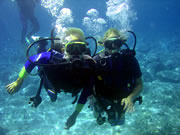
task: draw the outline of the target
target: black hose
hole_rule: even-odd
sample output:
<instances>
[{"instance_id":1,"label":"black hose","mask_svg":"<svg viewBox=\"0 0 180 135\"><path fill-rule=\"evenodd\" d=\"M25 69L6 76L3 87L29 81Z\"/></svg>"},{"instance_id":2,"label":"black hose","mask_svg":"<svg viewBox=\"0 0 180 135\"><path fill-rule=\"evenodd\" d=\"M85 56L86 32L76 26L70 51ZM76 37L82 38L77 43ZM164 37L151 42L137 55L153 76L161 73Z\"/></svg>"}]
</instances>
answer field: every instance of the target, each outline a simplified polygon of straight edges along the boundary
<instances>
[{"instance_id":1,"label":"black hose","mask_svg":"<svg viewBox=\"0 0 180 135\"><path fill-rule=\"evenodd\" d=\"M44 79L44 75L41 79L40 84L38 90L36 94L36 98L38 96L40 96L43 83Z\"/></svg>"},{"instance_id":2,"label":"black hose","mask_svg":"<svg viewBox=\"0 0 180 135\"><path fill-rule=\"evenodd\" d=\"M135 42L134 40L133 50L135 51L136 45L136 34L132 31L126 31L128 32L132 34L133 34L134 38Z\"/></svg>"},{"instance_id":3,"label":"black hose","mask_svg":"<svg viewBox=\"0 0 180 135\"><path fill-rule=\"evenodd\" d=\"M72 104L75 104L78 98L78 95L76 95L74 101L73 100Z\"/></svg>"},{"instance_id":4,"label":"black hose","mask_svg":"<svg viewBox=\"0 0 180 135\"><path fill-rule=\"evenodd\" d=\"M55 28L52 28L51 33L51 38L54 38L54 32ZM54 47L54 40L51 40L51 49L52 47L53 45Z\"/></svg>"},{"instance_id":5,"label":"black hose","mask_svg":"<svg viewBox=\"0 0 180 135\"><path fill-rule=\"evenodd\" d=\"M90 36L85 38L86 40L89 39L93 39L95 43L95 48L94 52L92 56L93 58L96 54L97 50L97 41L94 37Z\"/></svg>"},{"instance_id":6,"label":"black hose","mask_svg":"<svg viewBox=\"0 0 180 135\"><path fill-rule=\"evenodd\" d=\"M127 43L122 43L128 48L126 49L130 50L129 45L128 47Z\"/></svg>"},{"instance_id":7,"label":"black hose","mask_svg":"<svg viewBox=\"0 0 180 135\"><path fill-rule=\"evenodd\" d=\"M62 65L70 64L70 62L65 62L54 64L41 64L37 62L33 62L29 57L30 57L29 54L29 52L32 46L33 46L39 42L43 41L46 40L44 41L49 40L60 40L60 38L46 38L42 39L35 41L29 45L26 52L26 56L29 62L30 62L36 65L41 66L49 66Z\"/></svg>"}]
</instances>

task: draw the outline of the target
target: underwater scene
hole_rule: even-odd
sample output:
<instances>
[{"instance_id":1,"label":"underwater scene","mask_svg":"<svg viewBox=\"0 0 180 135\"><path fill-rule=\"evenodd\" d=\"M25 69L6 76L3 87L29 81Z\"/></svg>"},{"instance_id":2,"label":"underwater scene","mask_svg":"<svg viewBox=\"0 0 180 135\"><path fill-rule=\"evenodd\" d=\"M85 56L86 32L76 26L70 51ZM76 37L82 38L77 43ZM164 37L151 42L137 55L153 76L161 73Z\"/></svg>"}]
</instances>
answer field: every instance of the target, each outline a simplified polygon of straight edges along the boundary
<instances>
[{"instance_id":1,"label":"underwater scene","mask_svg":"<svg viewBox=\"0 0 180 135\"><path fill-rule=\"evenodd\" d=\"M0 96L0 135L180 135L180 26L180 0L0 0ZM130 67L139 69L139 73L134 81L135 85L131 92L133 98L124 97L122 100L114 99L109 103L104 97L99 97L96 90L104 84L96 85L94 77L100 82L106 77L109 82L122 84L117 76L127 77L119 71L109 71L104 75L105 68L102 68L110 58L118 58L125 53L117 52L118 56L112 57L110 54L101 61L101 71L96 65L95 56L110 49L119 48L115 41L120 42L131 51L124 55L133 55L133 60L137 58L137 64ZM104 35L109 28L113 28L120 32L124 33L126 38L122 40L122 36L112 37L106 40ZM87 47L89 50L88 57L93 65L86 67L79 57L75 57L77 52L85 55ZM52 68L47 63L40 60L42 56L50 59L56 55L58 54L57 60L62 59L66 61L61 61ZM69 86L73 84L72 89L75 90L80 77L81 84L77 91L66 91L65 84ZM112 89L117 87L108 85L109 91L105 91L108 100ZM74 76L66 77L64 69L68 69ZM67 36L69 28L80 28L75 30ZM98 110L95 109L95 103L102 107ZM82 92L87 89L91 89L90 94ZM78 61L71 61L71 52L73 57ZM84 32L79 36L76 31ZM83 70L79 72L79 67L83 67ZM53 45L60 42L58 47ZM60 65L60 71L56 70ZM84 33L85 38L81 39ZM49 74L49 69L53 74ZM57 86L59 90L54 90ZM134 102L137 98L139 102ZM106 89L105 85L102 91ZM42 49L40 45L44 45ZM94 76L94 68L96 72ZM102 73L102 77L98 75ZM113 79L113 75L117 77ZM58 82L61 78L62 82Z\"/></svg>"}]
</instances>

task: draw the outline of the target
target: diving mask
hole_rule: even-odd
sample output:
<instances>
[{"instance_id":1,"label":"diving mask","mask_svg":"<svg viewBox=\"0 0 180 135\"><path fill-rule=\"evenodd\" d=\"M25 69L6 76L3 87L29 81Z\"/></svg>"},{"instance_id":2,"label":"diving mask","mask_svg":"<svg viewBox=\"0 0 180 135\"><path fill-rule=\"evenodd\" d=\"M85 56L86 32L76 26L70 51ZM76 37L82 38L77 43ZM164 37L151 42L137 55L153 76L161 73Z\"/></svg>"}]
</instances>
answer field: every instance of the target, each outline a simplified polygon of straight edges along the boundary
<instances>
[{"instance_id":1,"label":"diving mask","mask_svg":"<svg viewBox=\"0 0 180 135\"><path fill-rule=\"evenodd\" d=\"M121 39L119 38L110 38L104 42L104 47L110 50L120 49L120 48L123 44Z\"/></svg>"},{"instance_id":2,"label":"diving mask","mask_svg":"<svg viewBox=\"0 0 180 135\"><path fill-rule=\"evenodd\" d=\"M66 51L71 55L80 55L86 52L87 48L86 46L88 45L84 42L70 42L66 44L65 47Z\"/></svg>"}]
</instances>

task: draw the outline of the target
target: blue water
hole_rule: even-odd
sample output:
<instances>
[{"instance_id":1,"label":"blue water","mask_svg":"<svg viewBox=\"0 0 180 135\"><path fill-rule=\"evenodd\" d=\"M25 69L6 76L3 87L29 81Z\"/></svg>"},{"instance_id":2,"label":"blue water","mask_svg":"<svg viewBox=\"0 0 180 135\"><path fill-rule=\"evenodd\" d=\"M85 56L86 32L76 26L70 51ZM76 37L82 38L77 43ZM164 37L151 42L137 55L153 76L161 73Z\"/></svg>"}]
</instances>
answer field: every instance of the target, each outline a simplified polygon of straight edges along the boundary
<instances>
[{"instance_id":1,"label":"blue water","mask_svg":"<svg viewBox=\"0 0 180 135\"><path fill-rule=\"evenodd\" d=\"M21 25L19 18L19 12L15 3L10 0L0 0L0 89L0 135L88 135L180 135L180 73L180 26L180 0L114 0L116 6L123 4L122 9L118 14L118 9L114 7L113 10L108 11L108 0L64 0L64 4L59 7L57 3L63 0L53 0L47 8L44 3L49 0L42 0L35 10L35 14L40 24L40 29L34 36L39 36L48 37L52 28L56 25L65 28L70 27L77 27L82 28L86 36L93 36L97 38L102 37L104 32L111 27L115 27L119 29L131 30L135 32L137 36L137 54L136 56L139 61L143 73L144 89L142 94L143 98L143 104L139 106L137 103L135 106L136 111L131 114L126 114L126 123L122 126L112 127L107 123L101 126L97 125L92 113L87 104L77 119L76 124L69 130L64 130L64 123L75 107L76 106L71 104L72 100L71 96L63 94L58 95L58 99L54 104L50 101L45 91L42 92L43 103L36 109L32 108L28 104L29 97L34 96L38 88L39 78L30 76L25 81L20 91L11 97L5 90L6 85L16 80L18 74L26 60L25 55L26 46L20 43ZM60 16L60 12L63 8L67 8L71 11L71 15ZM53 2L57 2L53 7L57 7L57 11L54 15L50 6ZM97 10L98 14L93 13L88 15L87 11L93 8ZM58 16L66 20L59 23L57 22ZM129 45L133 44L133 40L130 35ZM109 3L113 4L112 0L109 0ZM88 21L84 22L86 16ZM127 11L125 7L129 7ZM59 34L62 34L61 29Z\"/></svg>"}]
</instances>

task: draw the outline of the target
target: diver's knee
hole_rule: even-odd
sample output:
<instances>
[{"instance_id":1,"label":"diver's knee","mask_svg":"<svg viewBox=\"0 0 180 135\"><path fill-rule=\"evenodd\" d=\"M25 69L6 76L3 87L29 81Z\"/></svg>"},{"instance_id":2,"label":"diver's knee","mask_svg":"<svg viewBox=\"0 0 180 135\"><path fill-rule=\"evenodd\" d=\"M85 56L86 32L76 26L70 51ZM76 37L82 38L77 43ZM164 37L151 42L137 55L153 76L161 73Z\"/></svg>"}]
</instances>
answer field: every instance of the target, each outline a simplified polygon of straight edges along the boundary
<instances>
[{"instance_id":1,"label":"diver's knee","mask_svg":"<svg viewBox=\"0 0 180 135\"><path fill-rule=\"evenodd\" d=\"M57 92L55 90L47 89L47 92L52 102L55 102L57 98Z\"/></svg>"},{"instance_id":2,"label":"diver's knee","mask_svg":"<svg viewBox=\"0 0 180 135\"><path fill-rule=\"evenodd\" d=\"M55 102L57 99L57 93L55 94L49 94L49 96L51 100L51 102Z\"/></svg>"},{"instance_id":3,"label":"diver's knee","mask_svg":"<svg viewBox=\"0 0 180 135\"><path fill-rule=\"evenodd\" d=\"M35 27L36 31L39 31L40 30L40 26L38 22Z\"/></svg>"},{"instance_id":4,"label":"diver's knee","mask_svg":"<svg viewBox=\"0 0 180 135\"><path fill-rule=\"evenodd\" d=\"M51 100L51 102L55 102L57 98L58 97L54 98L50 98Z\"/></svg>"}]
</instances>

